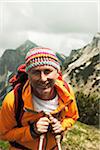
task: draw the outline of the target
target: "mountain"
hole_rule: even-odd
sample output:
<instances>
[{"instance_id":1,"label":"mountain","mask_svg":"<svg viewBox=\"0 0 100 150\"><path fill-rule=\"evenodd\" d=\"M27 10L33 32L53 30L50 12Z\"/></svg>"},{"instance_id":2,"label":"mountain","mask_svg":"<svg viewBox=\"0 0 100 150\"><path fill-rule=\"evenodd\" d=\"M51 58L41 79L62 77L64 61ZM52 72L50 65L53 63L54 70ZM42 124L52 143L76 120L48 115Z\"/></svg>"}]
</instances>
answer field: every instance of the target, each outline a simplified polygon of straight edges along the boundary
<instances>
[{"instance_id":1,"label":"mountain","mask_svg":"<svg viewBox=\"0 0 100 150\"><path fill-rule=\"evenodd\" d=\"M17 53L18 53L23 56L25 56L28 51L32 48L34 47L38 47L38 45L28 40L26 41L21 45L17 48L16 49Z\"/></svg>"},{"instance_id":2,"label":"mountain","mask_svg":"<svg viewBox=\"0 0 100 150\"><path fill-rule=\"evenodd\" d=\"M3 94L4 96L5 91L5 87L6 87L8 83L8 79L11 74L16 72L17 68L19 65L24 63L24 60L25 56L29 49L34 48L32 47L36 47L39 46L34 43L28 40L26 41L21 45L18 48L14 49L6 49L1 58L0 59L0 98L2 99Z\"/></svg>"},{"instance_id":3,"label":"mountain","mask_svg":"<svg viewBox=\"0 0 100 150\"><path fill-rule=\"evenodd\" d=\"M67 58L66 59L64 63L64 70L63 75L64 79L76 88L76 92L77 91L81 90L88 94L91 93L99 93L99 80L100 82L99 73L100 65L99 61L100 47L100 33L97 33L94 37L92 41L92 42L80 49L76 50L72 50L72 51L69 57Z\"/></svg>"},{"instance_id":4,"label":"mountain","mask_svg":"<svg viewBox=\"0 0 100 150\"><path fill-rule=\"evenodd\" d=\"M24 63L24 59L26 54L29 50L30 49L34 47L37 47L37 45L28 40L26 41L22 44L22 45L15 49L6 49L1 58L0 59L0 68L3 68L1 69L0 70L0 75L4 74L5 70L6 69L10 71L11 72L12 70L12 72L16 70L16 69L20 64Z\"/></svg>"}]
</instances>

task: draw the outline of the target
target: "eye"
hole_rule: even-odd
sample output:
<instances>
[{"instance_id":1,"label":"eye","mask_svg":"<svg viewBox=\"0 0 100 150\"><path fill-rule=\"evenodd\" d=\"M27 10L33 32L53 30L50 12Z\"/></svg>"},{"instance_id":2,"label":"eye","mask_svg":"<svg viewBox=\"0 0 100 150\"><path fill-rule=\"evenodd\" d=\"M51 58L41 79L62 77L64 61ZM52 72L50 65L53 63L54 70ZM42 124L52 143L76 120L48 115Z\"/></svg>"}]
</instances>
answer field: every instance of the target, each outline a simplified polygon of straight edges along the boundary
<instances>
[{"instance_id":1,"label":"eye","mask_svg":"<svg viewBox=\"0 0 100 150\"><path fill-rule=\"evenodd\" d=\"M44 74L48 74L52 72L53 71L49 69L45 69L47 70L44 70Z\"/></svg>"}]
</instances>

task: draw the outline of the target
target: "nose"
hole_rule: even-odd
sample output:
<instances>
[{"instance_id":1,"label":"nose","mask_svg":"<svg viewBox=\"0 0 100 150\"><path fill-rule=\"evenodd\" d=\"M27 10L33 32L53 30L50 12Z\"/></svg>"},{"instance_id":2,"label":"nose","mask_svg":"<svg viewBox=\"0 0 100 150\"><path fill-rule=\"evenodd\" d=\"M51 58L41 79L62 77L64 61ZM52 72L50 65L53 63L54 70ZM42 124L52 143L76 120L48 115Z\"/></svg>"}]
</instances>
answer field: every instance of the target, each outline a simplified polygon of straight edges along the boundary
<instances>
[{"instance_id":1,"label":"nose","mask_svg":"<svg viewBox=\"0 0 100 150\"><path fill-rule=\"evenodd\" d=\"M46 81L47 79L47 75L45 75L45 73L41 71L40 77L41 81Z\"/></svg>"}]
</instances>

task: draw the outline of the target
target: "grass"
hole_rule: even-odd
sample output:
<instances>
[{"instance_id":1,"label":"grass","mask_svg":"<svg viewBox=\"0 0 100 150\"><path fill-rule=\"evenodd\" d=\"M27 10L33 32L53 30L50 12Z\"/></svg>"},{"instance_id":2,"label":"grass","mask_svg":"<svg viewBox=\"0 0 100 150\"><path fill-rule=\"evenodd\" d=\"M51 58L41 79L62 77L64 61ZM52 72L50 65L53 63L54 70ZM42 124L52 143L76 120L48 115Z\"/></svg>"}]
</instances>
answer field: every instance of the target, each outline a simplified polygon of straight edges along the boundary
<instances>
[{"instance_id":1,"label":"grass","mask_svg":"<svg viewBox=\"0 0 100 150\"><path fill-rule=\"evenodd\" d=\"M91 126L78 122L72 127L72 128L67 131L64 137L62 144L63 146L63 150L99 150L100 138L99 139L100 133L99 129L95 128L96 127Z\"/></svg>"},{"instance_id":2,"label":"grass","mask_svg":"<svg viewBox=\"0 0 100 150\"><path fill-rule=\"evenodd\" d=\"M9 144L8 146L8 142L0 141L0 150L8 150Z\"/></svg>"},{"instance_id":3,"label":"grass","mask_svg":"<svg viewBox=\"0 0 100 150\"><path fill-rule=\"evenodd\" d=\"M99 147L100 142L99 142L100 140L99 135L100 137L100 133L99 129L95 128L96 127L91 126L78 122L77 122L72 128L67 131L66 132L64 138L62 142L62 150L100 150ZM8 150L8 143L6 142L0 141L0 150Z\"/></svg>"}]
</instances>

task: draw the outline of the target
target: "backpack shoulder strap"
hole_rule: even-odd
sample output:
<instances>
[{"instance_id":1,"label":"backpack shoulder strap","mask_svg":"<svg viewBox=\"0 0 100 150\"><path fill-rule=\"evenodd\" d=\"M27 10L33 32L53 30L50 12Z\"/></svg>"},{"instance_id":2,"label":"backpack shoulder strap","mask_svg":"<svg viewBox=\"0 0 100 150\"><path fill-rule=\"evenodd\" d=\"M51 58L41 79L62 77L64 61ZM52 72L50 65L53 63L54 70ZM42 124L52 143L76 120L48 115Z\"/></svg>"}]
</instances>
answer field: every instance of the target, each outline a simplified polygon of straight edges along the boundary
<instances>
[{"instance_id":1,"label":"backpack shoulder strap","mask_svg":"<svg viewBox=\"0 0 100 150\"><path fill-rule=\"evenodd\" d=\"M22 91L23 85L19 84L17 84L14 89L15 103L15 115L17 123L17 127L20 127L18 128L22 127L21 120L22 117L24 112L23 107L24 105L22 97ZM16 148L26 150L30 150L30 149L20 144L15 141L10 142L12 141L8 142L11 143L9 144Z\"/></svg>"},{"instance_id":2,"label":"backpack shoulder strap","mask_svg":"<svg viewBox=\"0 0 100 150\"><path fill-rule=\"evenodd\" d=\"M17 70L17 74L12 77L9 81L11 84L14 90L15 102L15 115L17 123L17 126L20 127L21 125L21 120L24 110L23 112L23 107L24 103L23 105L22 95L22 91L23 87L26 82L28 78L28 76L26 72L25 71L25 64L23 64L19 66Z\"/></svg>"},{"instance_id":3,"label":"backpack shoulder strap","mask_svg":"<svg viewBox=\"0 0 100 150\"><path fill-rule=\"evenodd\" d=\"M19 84L17 85L16 85L14 89L15 103L15 115L17 123L17 126L19 127L23 126L21 124L21 119L23 115L24 112L23 107L24 105L22 97L22 90L23 86Z\"/></svg>"}]
</instances>

